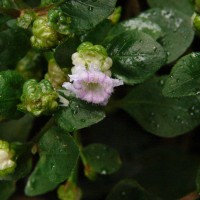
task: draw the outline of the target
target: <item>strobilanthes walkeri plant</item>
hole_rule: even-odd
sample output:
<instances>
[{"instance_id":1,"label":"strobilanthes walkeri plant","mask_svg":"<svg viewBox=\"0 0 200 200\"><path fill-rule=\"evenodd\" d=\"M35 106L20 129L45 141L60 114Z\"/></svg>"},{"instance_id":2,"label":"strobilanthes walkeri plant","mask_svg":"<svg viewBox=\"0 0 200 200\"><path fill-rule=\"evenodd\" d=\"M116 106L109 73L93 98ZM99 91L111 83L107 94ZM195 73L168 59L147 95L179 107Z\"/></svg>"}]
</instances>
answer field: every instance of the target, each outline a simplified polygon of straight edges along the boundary
<instances>
[{"instance_id":1,"label":"strobilanthes walkeri plant","mask_svg":"<svg viewBox=\"0 0 200 200\"><path fill-rule=\"evenodd\" d=\"M0 200L29 199L34 196L43 199L54 200L58 199L63 200L169 200L173 199L192 200L200 198L200 172L199 168L200 158L199 148L200 140L198 132L200 123L200 0L132 0L128 1L116 0L1 0L0 5Z\"/></svg>"}]
</instances>

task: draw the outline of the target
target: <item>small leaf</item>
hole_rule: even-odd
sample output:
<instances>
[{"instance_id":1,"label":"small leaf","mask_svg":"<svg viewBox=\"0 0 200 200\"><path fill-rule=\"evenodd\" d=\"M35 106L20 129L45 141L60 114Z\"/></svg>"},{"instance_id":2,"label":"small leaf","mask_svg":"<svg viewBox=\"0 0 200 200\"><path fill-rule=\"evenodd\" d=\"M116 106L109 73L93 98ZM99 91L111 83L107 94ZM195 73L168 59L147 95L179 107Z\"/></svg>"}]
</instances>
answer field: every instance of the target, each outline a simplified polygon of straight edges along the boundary
<instances>
[{"instance_id":1,"label":"small leaf","mask_svg":"<svg viewBox=\"0 0 200 200\"><path fill-rule=\"evenodd\" d=\"M191 96L200 94L200 70L199 66L200 60L200 53L192 53L190 54L185 56L180 59L174 66L164 86L163 93L165 96L172 97Z\"/></svg>"},{"instance_id":2,"label":"small leaf","mask_svg":"<svg viewBox=\"0 0 200 200\"><path fill-rule=\"evenodd\" d=\"M158 24L161 28L163 32L163 36L159 41L167 53L168 55L168 63L169 63L175 60L185 52L192 42L194 37L194 32L192 26L191 19L185 15L178 11L170 9L163 9L156 8L148 10L145 12L138 16L141 18L146 19Z\"/></svg>"},{"instance_id":3,"label":"small leaf","mask_svg":"<svg viewBox=\"0 0 200 200\"><path fill-rule=\"evenodd\" d=\"M136 31L127 31L115 37L108 45L108 51L110 56L113 60L114 64L112 68L112 72L117 78L122 79L125 83L130 84L140 83L151 76L165 63L166 59L166 55L162 47L154 40L148 35L144 33Z\"/></svg>"},{"instance_id":4,"label":"small leaf","mask_svg":"<svg viewBox=\"0 0 200 200\"><path fill-rule=\"evenodd\" d=\"M30 196L33 196L45 193L55 188L59 184L68 178L76 165L79 154L79 149L70 135L61 129L57 127L53 127L48 130L40 140L39 144L40 154L40 159L36 166L36 167L30 176L27 183L25 190L26 194Z\"/></svg>"},{"instance_id":5,"label":"small leaf","mask_svg":"<svg viewBox=\"0 0 200 200\"><path fill-rule=\"evenodd\" d=\"M151 195L147 192L134 180L130 180L126 179L128 180L123 180L121 181L115 186L106 199L107 200L128 200L132 199L139 200L158 200L158 198Z\"/></svg>"},{"instance_id":6,"label":"small leaf","mask_svg":"<svg viewBox=\"0 0 200 200\"><path fill-rule=\"evenodd\" d=\"M165 1L159 0L148 0L148 5L149 3L150 7L165 8L170 8L175 9L182 12L187 15L191 16L194 12L194 7L191 0L174 0L176 1L172 0Z\"/></svg>"},{"instance_id":7,"label":"small leaf","mask_svg":"<svg viewBox=\"0 0 200 200\"><path fill-rule=\"evenodd\" d=\"M103 44L103 42L106 37L106 36L110 30L113 26L113 25L110 20L106 19L105 20L101 22L101 23L94 27L94 29L93 29L84 35L83 35L81 39L82 39L82 42L84 42L88 41L93 43L94 44Z\"/></svg>"},{"instance_id":8,"label":"small leaf","mask_svg":"<svg viewBox=\"0 0 200 200\"><path fill-rule=\"evenodd\" d=\"M156 40L161 37L163 33L162 34L162 29L157 24L152 22L147 19L139 18L131 18L133 19L129 19L117 24L109 31L105 41L106 41L106 43L111 40L118 35L124 32L129 31L141 31L149 35Z\"/></svg>"},{"instance_id":9,"label":"small leaf","mask_svg":"<svg viewBox=\"0 0 200 200\"><path fill-rule=\"evenodd\" d=\"M14 27L6 30L1 31L0 34L0 57L1 57L0 61L0 65L12 65L14 64L22 58L27 52L30 46L30 43L28 35L23 29Z\"/></svg>"},{"instance_id":10,"label":"small leaf","mask_svg":"<svg viewBox=\"0 0 200 200\"><path fill-rule=\"evenodd\" d=\"M86 0L88 1L82 0L69 0L64 3L61 7L61 8L65 13L67 15L71 17L71 22L70 26L71 30L76 31L83 31L88 30L94 28L97 24L101 22L109 16L114 10L116 2L116 0Z\"/></svg>"},{"instance_id":11,"label":"small leaf","mask_svg":"<svg viewBox=\"0 0 200 200\"><path fill-rule=\"evenodd\" d=\"M114 149L105 145L101 144L91 144L84 148L83 147L82 153L85 160L88 165L96 172L102 174L102 175L111 174L119 170L121 163L120 158L118 152Z\"/></svg>"},{"instance_id":12,"label":"small leaf","mask_svg":"<svg viewBox=\"0 0 200 200\"><path fill-rule=\"evenodd\" d=\"M5 140L9 142L19 141L20 142L25 142L27 139L32 127L33 123L33 117L29 115L25 115L25 116L17 120L10 120L5 122L1 122L0 124L0 128L1 132L0 137L1 140ZM27 128L24 128L25 127Z\"/></svg>"},{"instance_id":13,"label":"small leaf","mask_svg":"<svg viewBox=\"0 0 200 200\"><path fill-rule=\"evenodd\" d=\"M143 84L136 87L126 96L122 102L122 108L127 112L146 130L156 135L163 137L174 137L185 133L192 130L200 124L200 113L199 106L200 108L200 103L197 98L193 97L173 98L167 98L162 95L162 89L166 79L166 77L161 77L159 78L155 78Z\"/></svg>"},{"instance_id":14,"label":"small leaf","mask_svg":"<svg viewBox=\"0 0 200 200\"><path fill-rule=\"evenodd\" d=\"M21 117L22 114L18 111L17 110L17 105L20 101L20 97L22 92L22 88L24 81L22 77L16 72L15 71L7 70L8 71L4 71L0 72L0 117L3 118L8 118L13 119Z\"/></svg>"},{"instance_id":15,"label":"small leaf","mask_svg":"<svg viewBox=\"0 0 200 200\"><path fill-rule=\"evenodd\" d=\"M57 63L60 67L72 67L72 60L71 58L72 54L76 52L78 45L79 47L80 42L78 38L74 37L75 38L69 38L64 42L57 47L54 54L55 59Z\"/></svg>"},{"instance_id":16,"label":"small leaf","mask_svg":"<svg viewBox=\"0 0 200 200\"><path fill-rule=\"evenodd\" d=\"M0 181L0 199L3 200L9 200L12 194L14 193L15 189L15 183L10 181Z\"/></svg>"},{"instance_id":17,"label":"small leaf","mask_svg":"<svg viewBox=\"0 0 200 200\"><path fill-rule=\"evenodd\" d=\"M57 111L54 116L55 118L56 123L62 128L67 131L70 132L90 126L102 120L105 116L105 115L100 106L96 106L77 99L72 99L70 102L68 107L64 107Z\"/></svg>"}]
</instances>

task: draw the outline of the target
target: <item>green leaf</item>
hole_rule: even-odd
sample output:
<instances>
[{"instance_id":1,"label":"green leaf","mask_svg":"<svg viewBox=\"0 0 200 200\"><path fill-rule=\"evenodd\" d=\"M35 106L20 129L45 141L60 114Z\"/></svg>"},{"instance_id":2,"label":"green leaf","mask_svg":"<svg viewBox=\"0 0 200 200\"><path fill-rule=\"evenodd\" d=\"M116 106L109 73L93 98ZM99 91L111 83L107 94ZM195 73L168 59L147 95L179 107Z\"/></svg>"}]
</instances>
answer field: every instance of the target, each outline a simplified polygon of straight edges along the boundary
<instances>
[{"instance_id":1,"label":"green leaf","mask_svg":"<svg viewBox=\"0 0 200 200\"><path fill-rule=\"evenodd\" d=\"M29 115L25 115L25 116L17 120L10 120L5 122L1 122L0 124L0 128L1 132L0 137L1 140L5 140L9 142L19 141L20 142L25 142L27 139L32 127L33 123L33 117ZM25 127L27 128L24 128Z\"/></svg>"},{"instance_id":2,"label":"green leaf","mask_svg":"<svg viewBox=\"0 0 200 200\"><path fill-rule=\"evenodd\" d=\"M30 47L30 43L28 35L23 29L13 27L13 29L11 28L0 32L0 57L1 57L0 61L0 65L12 65L14 64L24 56Z\"/></svg>"},{"instance_id":3,"label":"green leaf","mask_svg":"<svg viewBox=\"0 0 200 200\"><path fill-rule=\"evenodd\" d=\"M76 52L78 45L79 47L80 41L77 37L72 37L74 38L69 38L64 42L58 46L55 50L54 56L57 63L60 67L72 67L72 60L71 58L72 54Z\"/></svg>"},{"instance_id":4,"label":"green leaf","mask_svg":"<svg viewBox=\"0 0 200 200\"><path fill-rule=\"evenodd\" d=\"M15 189L15 183L10 181L0 181L0 199L2 200L6 200L10 199L11 195L14 193Z\"/></svg>"},{"instance_id":5,"label":"green leaf","mask_svg":"<svg viewBox=\"0 0 200 200\"><path fill-rule=\"evenodd\" d=\"M40 140L39 144L40 154L40 159L36 166L36 167L30 176L27 183L25 190L26 194L30 196L33 196L45 193L50 190L54 189L59 184L68 178L76 165L79 154L79 150L77 146L72 138L68 133L57 127L53 127L48 130Z\"/></svg>"},{"instance_id":6,"label":"green leaf","mask_svg":"<svg viewBox=\"0 0 200 200\"><path fill-rule=\"evenodd\" d=\"M61 7L61 8L65 13L67 15L71 17L71 30L76 31L83 31L88 30L93 28L99 23L108 17L114 10L116 2L116 0L86 0L69 0L64 3Z\"/></svg>"},{"instance_id":7,"label":"green leaf","mask_svg":"<svg viewBox=\"0 0 200 200\"><path fill-rule=\"evenodd\" d=\"M71 99L68 107L64 107L57 111L54 116L56 122L60 127L69 132L72 132L92 125L104 119L105 115L101 107L86 103L86 102L76 99Z\"/></svg>"},{"instance_id":8,"label":"green leaf","mask_svg":"<svg viewBox=\"0 0 200 200\"><path fill-rule=\"evenodd\" d=\"M15 71L7 70L8 71L4 71L0 72L0 118L6 118L13 119L17 118L21 116L21 114L18 110L17 112L17 105L20 101L20 97L22 92L22 88L24 81L22 77L16 72Z\"/></svg>"},{"instance_id":9,"label":"green leaf","mask_svg":"<svg viewBox=\"0 0 200 200\"><path fill-rule=\"evenodd\" d=\"M166 77L161 77L159 78L155 78L143 84L136 87L123 99L121 107L127 112L147 131L159 136L164 137L174 137L185 133L192 130L200 124L200 113L199 106L200 108L200 103L197 98L193 97L173 98L168 98L163 96L162 93L163 86L166 79Z\"/></svg>"},{"instance_id":10,"label":"green leaf","mask_svg":"<svg viewBox=\"0 0 200 200\"><path fill-rule=\"evenodd\" d=\"M109 55L113 60L114 64L112 68L113 73L117 78L122 79L125 83L130 84L140 83L151 76L165 63L166 59L166 55L162 47L154 40L148 35L144 33L136 31L127 31L115 37L108 45L108 51Z\"/></svg>"},{"instance_id":11,"label":"green leaf","mask_svg":"<svg viewBox=\"0 0 200 200\"><path fill-rule=\"evenodd\" d=\"M193 5L191 0L170 0L166 1L160 0L148 0L148 4L151 6L149 7L167 8L165 7L175 9L180 11L187 15L191 16L194 12L194 5Z\"/></svg>"},{"instance_id":12,"label":"green leaf","mask_svg":"<svg viewBox=\"0 0 200 200\"><path fill-rule=\"evenodd\" d=\"M88 165L96 172L102 174L102 175L111 174L119 170L121 163L120 158L118 152L114 149L108 146L101 144L91 144L82 149L82 153L83 157Z\"/></svg>"},{"instance_id":13,"label":"green leaf","mask_svg":"<svg viewBox=\"0 0 200 200\"><path fill-rule=\"evenodd\" d=\"M200 70L199 66L200 60L200 53L192 53L190 54L185 56L180 59L174 66L164 86L163 93L165 96L172 97L191 96L200 94Z\"/></svg>"},{"instance_id":14,"label":"green leaf","mask_svg":"<svg viewBox=\"0 0 200 200\"><path fill-rule=\"evenodd\" d=\"M155 200L159 199L155 197L146 192L135 180L131 180L126 179L128 180L123 180L118 183L112 190L106 199L107 200L128 200L132 199L139 200Z\"/></svg>"},{"instance_id":15,"label":"green leaf","mask_svg":"<svg viewBox=\"0 0 200 200\"><path fill-rule=\"evenodd\" d=\"M124 32L129 31L141 31L149 35L156 40L162 36L162 30L158 24L152 22L147 19L139 18L131 18L133 19L129 19L117 24L109 31L107 36L106 39L106 43L111 40L118 35Z\"/></svg>"},{"instance_id":16,"label":"green leaf","mask_svg":"<svg viewBox=\"0 0 200 200\"><path fill-rule=\"evenodd\" d=\"M154 8L156 9L151 9L139 15L139 19L140 18L146 19L158 24L161 28L164 34L162 38L159 41L167 53L168 55L168 63L169 63L175 60L185 52L192 42L194 37L194 32L192 26L191 19L185 15L178 11L170 9L164 9Z\"/></svg>"},{"instance_id":17,"label":"green leaf","mask_svg":"<svg viewBox=\"0 0 200 200\"><path fill-rule=\"evenodd\" d=\"M99 24L93 29L84 35L83 35L81 39L82 39L82 42L84 42L88 41L93 43L94 44L103 44L103 42L106 37L106 36L110 30L113 26L113 25L110 20L106 19Z\"/></svg>"}]
</instances>

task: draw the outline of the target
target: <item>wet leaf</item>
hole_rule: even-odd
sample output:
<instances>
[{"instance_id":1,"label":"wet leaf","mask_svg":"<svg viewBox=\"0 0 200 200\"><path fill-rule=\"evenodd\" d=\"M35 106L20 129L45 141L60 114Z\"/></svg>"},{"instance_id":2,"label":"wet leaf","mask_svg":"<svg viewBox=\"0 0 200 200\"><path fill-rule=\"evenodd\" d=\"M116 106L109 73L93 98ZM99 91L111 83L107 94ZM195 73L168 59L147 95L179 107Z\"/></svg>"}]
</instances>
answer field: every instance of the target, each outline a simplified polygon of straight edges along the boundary
<instances>
[{"instance_id":1,"label":"wet leaf","mask_svg":"<svg viewBox=\"0 0 200 200\"><path fill-rule=\"evenodd\" d=\"M139 14L139 18L143 18L152 21L153 23L157 23L161 28L163 32L163 36L159 41L167 53L168 57L168 63L169 63L175 60L185 52L192 42L194 37L194 32L192 26L191 19L180 12L175 10L169 9L163 9L156 8L148 10L140 15Z\"/></svg>"},{"instance_id":2,"label":"wet leaf","mask_svg":"<svg viewBox=\"0 0 200 200\"><path fill-rule=\"evenodd\" d=\"M108 146L101 144L91 144L83 148L82 152L83 156L86 161L86 162L94 171L103 175L111 174L119 170L121 163L118 152L114 149Z\"/></svg>"},{"instance_id":3,"label":"wet leaf","mask_svg":"<svg viewBox=\"0 0 200 200\"><path fill-rule=\"evenodd\" d=\"M193 97L173 98L168 98L163 96L162 93L163 86L167 77L161 77L159 78L155 78L143 84L136 87L126 96L122 102L122 108L127 112L147 131L159 136L164 137L174 137L185 133L190 131L196 127L200 124L200 103L197 98Z\"/></svg>"},{"instance_id":4,"label":"wet leaf","mask_svg":"<svg viewBox=\"0 0 200 200\"><path fill-rule=\"evenodd\" d=\"M200 70L199 66L200 60L200 53L191 53L181 58L174 66L164 86L163 93L165 96L172 97L191 96L200 94Z\"/></svg>"},{"instance_id":5,"label":"wet leaf","mask_svg":"<svg viewBox=\"0 0 200 200\"><path fill-rule=\"evenodd\" d=\"M45 193L55 188L59 184L68 178L76 165L79 154L79 150L77 146L72 138L68 133L57 127L53 127L48 130L40 140L39 144L40 154L40 159L32 173L29 178L26 186L25 191L28 196L33 196Z\"/></svg>"},{"instance_id":6,"label":"wet leaf","mask_svg":"<svg viewBox=\"0 0 200 200\"><path fill-rule=\"evenodd\" d=\"M114 63L112 69L113 74L118 78L123 80L125 83L130 84L140 83L142 82L151 76L159 69L160 69L163 64L165 64L166 59L166 55L162 47L154 40L148 35L144 33L136 31L127 31L115 37L110 41L107 48L108 52Z\"/></svg>"}]
</instances>

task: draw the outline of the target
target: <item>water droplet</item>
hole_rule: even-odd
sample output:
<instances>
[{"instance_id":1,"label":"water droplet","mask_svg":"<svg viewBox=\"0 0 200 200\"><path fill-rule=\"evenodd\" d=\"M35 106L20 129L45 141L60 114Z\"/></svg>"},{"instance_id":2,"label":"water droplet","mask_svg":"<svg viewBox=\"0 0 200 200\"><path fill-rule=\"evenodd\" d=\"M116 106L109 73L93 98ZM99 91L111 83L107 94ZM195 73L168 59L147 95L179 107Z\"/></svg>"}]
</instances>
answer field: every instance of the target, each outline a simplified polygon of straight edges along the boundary
<instances>
[{"instance_id":1,"label":"water droplet","mask_svg":"<svg viewBox=\"0 0 200 200\"><path fill-rule=\"evenodd\" d=\"M160 85L164 85L164 80L160 80Z\"/></svg>"},{"instance_id":2,"label":"water droplet","mask_svg":"<svg viewBox=\"0 0 200 200\"><path fill-rule=\"evenodd\" d=\"M151 116L155 116L155 113L153 112L150 113Z\"/></svg>"},{"instance_id":3,"label":"water droplet","mask_svg":"<svg viewBox=\"0 0 200 200\"><path fill-rule=\"evenodd\" d=\"M107 170L103 169L101 172L102 175L106 175L107 174Z\"/></svg>"},{"instance_id":4,"label":"water droplet","mask_svg":"<svg viewBox=\"0 0 200 200\"><path fill-rule=\"evenodd\" d=\"M153 49L154 53L157 49L157 47L154 46Z\"/></svg>"},{"instance_id":5,"label":"water droplet","mask_svg":"<svg viewBox=\"0 0 200 200\"><path fill-rule=\"evenodd\" d=\"M85 119L81 119L81 123L82 121L83 123L87 121Z\"/></svg>"},{"instance_id":6,"label":"water droplet","mask_svg":"<svg viewBox=\"0 0 200 200\"><path fill-rule=\"evenodd\" d=\"M196 95L199 95L200 94L200 90L196 92Z\"/></svg>"},{"instance_id":7,"label":"water droplet","mask_svg":"<svg viewBox=\"0 0 200 200\"><path fill-rule=\"evenodd\" d=\"M124 191L120 193L122 194L120 195L125 196L126 194L126 192Z\"/></svg>"},{"instance_id":8,"label":"water droplet","mask_svg":"<svg viewBox=\"0 0 200 200\"><path fill-rule=\"evenodd\" d=\"M89 6L88 9L89 11L93 11L94 8L91 6Z\"/></svg>"},{"instance_id":9,"label":"water droplet","mask_svg":"<svg viewBox=\"0 0 200 200\"><path fill-rule=\"evenodd\" d=\"M192 112L190 112L190 115L193 116L195 114Z\"/></svg>"},{"instance_id":10,"label":"water droplet","mask_svg":"<svg viewBox=\"0 0 200 200\"><path fill-rule=\"evenodd\" d=\"M160 124L156 124L156 128L160 128Z\"/></svg>"},{"instance_id":11,"label":"water droplet","mask_svg":"<svg viewBox=\"0 0 200 200\"><path fill-rule=\"evenodd\" d=\"M169 52L167 52L167 56L170 56L171 53Z\"/></svg>"}]
</instances>

